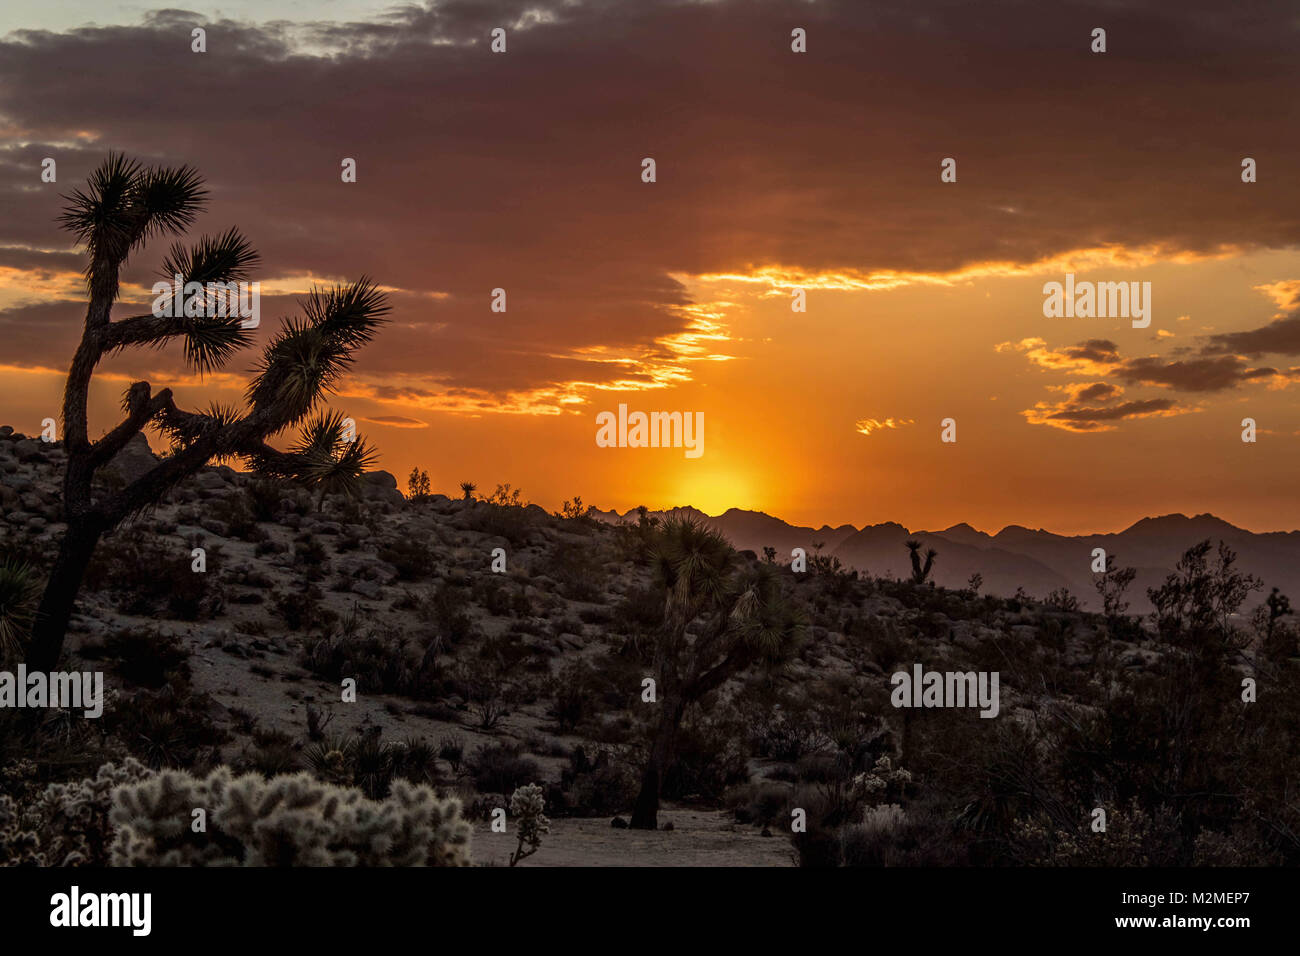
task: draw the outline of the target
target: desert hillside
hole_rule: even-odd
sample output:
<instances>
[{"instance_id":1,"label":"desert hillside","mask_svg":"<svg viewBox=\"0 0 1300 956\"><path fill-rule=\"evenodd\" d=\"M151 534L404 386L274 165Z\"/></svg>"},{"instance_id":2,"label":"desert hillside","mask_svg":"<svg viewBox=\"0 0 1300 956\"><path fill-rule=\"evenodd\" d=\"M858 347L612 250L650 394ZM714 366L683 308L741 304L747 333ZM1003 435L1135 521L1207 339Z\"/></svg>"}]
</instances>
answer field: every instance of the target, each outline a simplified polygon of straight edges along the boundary
<instances>
[{"instance_id":1,"label":"desert hillside","mask_svg":"<svg viewBox=\"0 0 1300 956\"><path fill-rule=\"evenodd\" d=\"M1 790L20 807L53 782L93 777L100 764L134 758L147 767L275 775L301 771L379 800L405 779L457 797L474 828L473 861L504 866L515 846L514 832L492 832L491 817L522 786L540 784L551 828L525 865L754 865L1296 861L1294 809L1272 792L1285 786L1297 700L1295 637L1284 614L1251 620L1218 603L1218 629L1193 626L1202 594L1189 577L1177 619L1089 614L1064 599L1053 604L858 574L819 554L801 574L779 559L773 569L799 639L785 658L746 666L686 709L655 832L623 829L636 796L658 705L643 694L665 626L665 591L657 573L658 520L598 521L576 508L552 515L503 486L487 497L402 496L391 474L371 473L358 500L310 493L211 466L100 543L80 597L66 653L68 667L105 669L109 695L101 721L72 720L56 712L42 726L0 735ZM41 574L61 526L60 446L0 429L0 497L4 560ZM915 668L1000 675L1000 703L994 720L961 708L901 709L891 704L891 674ZM156 460L139 437L109 466L106 482L127 482ZM1100 805L1112 814L1109 838L1089 840L1089 814ZM767 562L747 551L730 557L738 574ZM1258 681L1258 703L1241 706L1241 680ZM1210 563L1216 581L1235 572ZM686 629L700 641L703 618Z\"/></svg>"}]
</instances>

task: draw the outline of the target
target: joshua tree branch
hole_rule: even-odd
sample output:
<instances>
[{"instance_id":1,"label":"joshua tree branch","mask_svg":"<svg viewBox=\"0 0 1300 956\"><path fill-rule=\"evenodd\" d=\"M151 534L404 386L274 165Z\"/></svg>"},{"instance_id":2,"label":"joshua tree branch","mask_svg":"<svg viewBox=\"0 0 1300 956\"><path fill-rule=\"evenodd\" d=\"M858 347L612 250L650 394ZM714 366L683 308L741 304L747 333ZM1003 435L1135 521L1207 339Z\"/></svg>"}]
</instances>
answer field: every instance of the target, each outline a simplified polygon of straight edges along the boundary
<instances>
[{"instance_id":1,"label":"joshua tree branch","mask_svg":"<svg viewBox=\"0 0 1300 956\"><path fill-rule=\"evenodd\" d=\"M136 382L130 388L126 401L128 417L89 448L88 466L93 470L112 459L134 436L142 430L145 424L156 416L166 407L172 404L172 394L170 389L164 389L156 396L151 397L151 388L148 382Z\"/></svg>"}]
</instances>

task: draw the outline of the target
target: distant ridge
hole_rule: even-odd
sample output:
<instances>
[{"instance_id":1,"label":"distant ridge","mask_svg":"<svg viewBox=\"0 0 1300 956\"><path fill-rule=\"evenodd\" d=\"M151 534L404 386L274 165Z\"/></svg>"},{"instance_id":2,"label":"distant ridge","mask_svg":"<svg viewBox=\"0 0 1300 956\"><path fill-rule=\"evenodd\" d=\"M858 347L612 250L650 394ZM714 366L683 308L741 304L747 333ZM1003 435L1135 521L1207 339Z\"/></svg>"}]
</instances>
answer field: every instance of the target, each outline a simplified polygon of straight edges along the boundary
<instances>
[{"instance_id":1,"label":"distant ridge","mask_svg":"<svg viewBox=\"0 0 1300 956\"><path fill-rule=\"evenodd\" d=\"M801 546L811 555L820 543L821 553L837 557L846 566L878 576L906 577L911 571L904 542L913 537L938 551L934 575L939 586L964 588L971 574L980 573L986 593L1011 595L1019 588L1041 599L1057 588L1068 588L1086 609L1098 609L1091 568L1093 548L1104 548L1119 567L1134 566L1139 572L1127 595L1133 614L1152 610L1145 591L1162 583L1187 548L1207 538L1216 544L1221 540L1237 552L1239 568L1264 580L1266 589L1251 596L1248 606L1260 602L1272 586L1300 600L1300 531L1250 532L1207 512L1193 516L1178 513L1141 518L1122 531L1068 536L1012 524L991 535L963 522L939 531L911 530L893 521L858 528L852 525L812 527L792 525L767 513L733 508L715 517L690 506L650 512L651 516L691 515L720 531L736 548L761 554L765 546L775 547L780 561L789 562L791 549ZM592 516L611 523L638 520L635 509L622 514L592 508Z\"/></svg>"}]
</instances>

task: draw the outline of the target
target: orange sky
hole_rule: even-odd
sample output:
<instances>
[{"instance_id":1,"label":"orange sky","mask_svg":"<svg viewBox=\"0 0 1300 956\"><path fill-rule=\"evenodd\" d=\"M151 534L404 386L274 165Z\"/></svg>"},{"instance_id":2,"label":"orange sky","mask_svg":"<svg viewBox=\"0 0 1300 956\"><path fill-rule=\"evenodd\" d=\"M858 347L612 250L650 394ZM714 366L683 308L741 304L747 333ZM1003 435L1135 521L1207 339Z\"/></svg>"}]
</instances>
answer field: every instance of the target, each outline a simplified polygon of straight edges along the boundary
<instances>
[{"instance_id":1,"label":"orange sky","mask_svg":"<svg viewBox=\"0 0 1300 956\"><path fill-rule=\"evenodd\" d=\"M204 61L174 44L190 20L174 13L111 29L0 40L0 190L11 212L0 220L0 419L28 433L59 411L62 377L81 323L77 253L52 223L65 193L112 147L154 162L194 162L214 191L194 235L239 224L263 253L263 340L311 283L371 275L393 292L393 322L365 352L333 406L355 418L401 486L415 464L446 494L467 478L486 492L507 481L550 510L575 493L598 507L753 508L807 525L895 521L930 530L964 521L991 532L1013 522L1065 533L1118 530L1147 514L1212 512L1254 531L1299 528L1300 419L1294 401L1300 346L1296 96L1285 6L1263 5L1253 16L1195 3L1174 33L1157 5L1110 16L1113 53L1091 56L1078 15L999 4L929 22L900 5L823 4L805 11L811 46L802 60L788 51L788 14L775 4L679 6L658 3L563 7L517 31L509 54L492 60L468 12L407 9L394 21L300 26L344 47L328 60L251 24L218 24L223 54ZM192 406L237 401L253 354L198 384L171 351L110 359L94 387L92 428L111 428L124 386L142 376ZM1042 285L1069 272L1081 280L1151 282L1154 321L1137 330L1126 319L1044 318ZM704 413L704 455L694 460L678 449L598 448L596 414L629 409ZM51 77L41 64L67 57L113 67L95 91ZM156 244L134 258L123 297L142 301L166 246ZM158 126L198 95L259 105ZM358 156L358 183L339 183L339 156ZM58 184L38 183L43 156L59 157ZM940 183L939 158L958 157L958 183ZM1241 184L1239 162L1257 155L1261 181ZM657 157L658 182L640 182L640 158ZM792 285L808 288L807 313L790 311ZM487 308L494 287L508 290L506 314ZM957 443L940 443L940 420L957 420ZM1259 422L1258 443L1239 440L1245 416Z\"/></svg>"}]
</instances>

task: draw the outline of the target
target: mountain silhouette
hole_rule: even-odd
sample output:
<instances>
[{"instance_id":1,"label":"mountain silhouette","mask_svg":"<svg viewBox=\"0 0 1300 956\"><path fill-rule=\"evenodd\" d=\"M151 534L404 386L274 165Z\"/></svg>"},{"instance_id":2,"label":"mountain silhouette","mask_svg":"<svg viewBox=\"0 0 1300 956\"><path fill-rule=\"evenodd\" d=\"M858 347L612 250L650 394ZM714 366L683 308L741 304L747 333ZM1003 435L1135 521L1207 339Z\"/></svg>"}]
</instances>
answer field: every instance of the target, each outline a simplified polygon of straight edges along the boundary
<instances>
[{"instance_id":1,"label":"mountain silhouette","mask_svg":"<svg viewBox=\"0 0 1300 956\"><path fill-rule=\"evenodd\" d=\"M1300 598L1300 531L1253 533L1208 513L1189 516L1179 513L1143 518L1122 531L1068 536L1012 524L991 535L962 522L940 531L911 530L894 521L857 528L851 525L812 527L792 525L767 513L733 508L716 517L687 506L649 513L653 516L690 515L717 529L738 549L761 553L765 545L775 548L780 562L787 563L794 547L837 557L844 565L875 576L908 577L911 568L904 542L913 538L938 552L933 577L938 586L963 589L973 573L982 576L982 592L1011 596L1018 588L1039 599L1060 588L1067 588L1087 610L1100 610L1092 569L1094 548L1103 548L1119 567L1133 566L1138 573L1126 596L1132 613L1147 613L1152 609L1145 590L1161 585L1188 547L1208 538L1216 545L1221 540L1236 552L1238 568L1261 579L1266 585L1246 602L1248 607L1260 602L1272 586ZM592 510L593 517L615 523L637 520L637 513Z\"/></svg>"}]
</instances>

